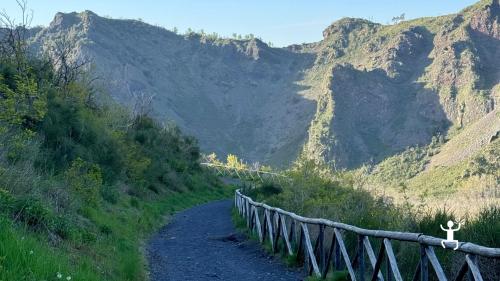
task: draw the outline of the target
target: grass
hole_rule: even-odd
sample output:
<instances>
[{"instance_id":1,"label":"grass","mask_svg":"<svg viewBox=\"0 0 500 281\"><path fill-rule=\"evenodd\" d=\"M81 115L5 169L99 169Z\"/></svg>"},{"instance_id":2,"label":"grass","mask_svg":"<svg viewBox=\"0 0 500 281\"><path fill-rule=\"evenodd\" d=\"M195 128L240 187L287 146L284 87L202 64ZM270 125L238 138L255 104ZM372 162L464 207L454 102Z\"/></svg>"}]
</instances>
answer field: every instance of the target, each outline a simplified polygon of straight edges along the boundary
<instances>
[{"instance_id":1,"label":"grass","mask_svg":"<svg viewBox=\"0 0 500 281\"><path fill-rule=\"evenodd\" d=\"M163 124L144 114L136 114L106 99L80 77L65 81L55 79L59 70L50 68L51 62L32 57L23 47L9 52L1 52L0 57L0 92L7 93L0 98L0 226L0 281L23 280L102 280L137 281L147 279L144 242L147 237L165 223L165 217L185 208L207 201L229 197L233 191L224 185L213 175L199 166L200 150L195 139L185 135L174 124ZM14 46L25 46L22 38Z\"/></svg>"},{"instance_id":2,"label":"grass","mask_svg":"<svg viewBox=\"0 0 500 281\"><path fill-rule=\"evenodd\" d=\"M358 178L356 188L367 190L375 196L382 196L390 198L397 204L408 204L416 206L422 206L429 210L438 210L444 207L463 218L477 216L483 209L500 204L498 182L500 178L498 157L500 149L500 143L498 140L487 145L470 157L446 166L435 166L427 165L437 147L416 148L391 157L373 167L371 171L364 167L352 173ZM469 204L472 199L476 204Z\"/></svg>"},{"instance_id":3,"label":"grass","mask_svg":"<svg viewBox=\"0 0 500 281\"><path fill-rule=\"evenodd\" d=\"M241 216L236 208L232 208L232 213L231 215L233 223L238 231L243 233L251 240L256 241L260 241L258 235L247 228L247 223L245 219ZM262 245L263 249L271 256L275 256L275 253L273 253L271 244L267 238Z\"/></svg>"},{"instance_id":4,"label":"grass","mask_svg":"<svg viewBox=\"0 0 500 281\"><path fill-rule=\"evenodd\" d=\"M346 281L350 280L349 276L347 271L336 271L332 272L329 272L327 275L325 279L320 278L315 276L310 276L305 279L308 281L317 281L321 280L332 281Z\"/></svg>"},{"instance_id":5,"label":"grass","mask_svg":"<svg viewBox=\"0 0 500 281\"><path fill-rule=\"evenodd\" d=\"M165 223L165 219L183 209L202 203L223 198L228 198L234 189L227 187L218 188L197 190L187 194L173 192L167 196L152 202L143 203L138 210L132 210L127 206L129 198L124 198L115 206L106 210L94 209L90 208L86 210L88 219L101 226L100 231L108 234L100 236L98 241L90 245L83 245L78 249L70 242L61 242L56 246L49 246L54 243L43 233L35 233L27 226L12 224L12 220L3 216L0 217L0 280L57 280L57 273L63 274L64 278L71 276L72 280L146 280L146 263L142 247L149 234L154 232Z\"/></svg>"},{"instance_id":6,"label":"grass","mask_svg":"<svg viewBox=\"0 0 500 281\"><path fill-rule=\"evenodd\" d=\"M268 182L246 193L255 200L308 217L320 217L368 229L378 229L420 233L436 237L443 237L443 232L438 225L444 224L449 220L462 223L461 230L455 235L459 241L476 243L483 246L496 248L500 247L500 238L495 234L500 232L500 209L497 204L487 208L483 208L474 216L460 216L448 208L441 207L431 210L425 206L415 205L405 201L401 204L393 202L385 196L379 197L367 191L353 187L354 182L360 179L348 172L329 174L324 168L305 160L288 171L290 181L280 184ZM393 241L393 248L398 260L399 267L405 279L410 278L419 258L418 244L413 243ZM435 251L445 271L450 274L459 270L463 257L458 253L441 249L437 247ZM481 263L483 275L493 276L492 280L498 277L495 272L495 264L486 260ZM354 235L346 233L345 240L348 249L353 250L355 245ZM380 241L372 239L372 244L375 249L379 249Z\"/></svg>"},{"instance_id":7,"label":"grass","mask_svg":"<svg viewBox=\"0 0 500 281\"><path fill-rule=\"evenodd\" d=\"M34 234L24 227L12 225L11 221L4 217L0 217L0 251L0 280L4 281L11 280L57 280L57 273L63 274L65 279L68 275L75 280L101 280L91 268L91 262L88 258L80 261L80 265L77 270L71 263L68 256L54 248L50 247L46 237Z\"/></svg>"},{"instance_id":8,"label":"grass","mask_svg":"<svg viewBox=\"0 0 500 281\"><path fill-rule=\"evenodd\" d=\"M296 254L290 255L285 251L283 250L278 253L273 253L271 245L268 239L267 239L262 246L266 253L272 256L277 256L289 267L296 268L301 266L301 262L298 260L298 256ZM231 215L233 223L238 231L246 234L251 240L255 241L259 241L259 238L256 233L250 231L247 227L246 220L241 216L236 208L233 208ZM349 280L347 271L335 271L331 270L327 275L326 279L321 279L315 276L311 276L305 277L307 281L325 280L330 281L340 281ZM285 249L284 245L280 244L280 249ZM282 242L281 240L278 242Z\"/></svg>"}]
</instances>

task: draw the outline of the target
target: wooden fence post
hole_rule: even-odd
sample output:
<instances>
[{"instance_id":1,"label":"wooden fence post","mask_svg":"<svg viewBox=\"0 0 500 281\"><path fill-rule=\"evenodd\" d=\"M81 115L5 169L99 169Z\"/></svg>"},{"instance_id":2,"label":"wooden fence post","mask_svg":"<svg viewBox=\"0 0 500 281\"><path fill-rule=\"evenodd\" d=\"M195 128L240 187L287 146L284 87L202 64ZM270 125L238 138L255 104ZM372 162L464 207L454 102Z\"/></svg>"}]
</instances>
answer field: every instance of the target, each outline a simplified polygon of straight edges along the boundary
<instances>
[{"instance_id":1,"label":"wooden fence post","mask_svg":"<svg viewBox=\"0 0 500 281\"><path fill-rule=\"evenodd\" d=\"M365 268L364 249L364 236L358 234L358 277L360 281L364 281L365 279L365 275L364 277L365 271L364 273Z\"/></svg>"},{"instance_id":2,"label":"wooden fence post","mask_svg":"<svg viewBox=\"0 0 500 281\"><path fill-rule=\"evenodd\" d=\"M319 226L319 237L318 235L319 243L319 252L318 250L319 258L319 264L321 272L323 272L326 266L325 263L324 243L324 234L325 226L321 224Z\"/></svg>"},{"instance_id":3,"label":"wooden fence post","mask_svg":"<svg viewBox=\"0 0 500 281\"><path fill-rule=\"evenodd\" d=\"M237 189L234 202L241 216L246 219L247 225L252 232L256 229L263 244L268 237L274 252L281 251L280 243L286 246L285 253L291 255L296 254L298 263L303 261L309 274L315 273L318 277L325 278L331 265L336 270L347 268L351 280L359 280L364 281L366 272L365 252L373 269L372 281L384 281L381 268L385 259L386 275L385 281L403 281L391 243L391 239L408 243L418 243L420 247L420 259L413 276L413 281L429 281L429 264L431 265L439 281L447 281L448 279L434 251L434 247L440 247L442 239L415 233L378 230L369 230L345 224L317 218L306 218L287 211L254 201L250 197L242 195ZM455 275L455 281L463 280L466 274L469 281L483 281L479 267L477 256L496 259L500 258L500 248L490 248L470 243L460 243L460 247L457 251L465 253L465 260ZM342 236L343 231L357 234L357 246L355 258L351 261ZM326 254L324 238L326 227L331 227L333 231L332 241ZM370 237L382 239L380 250L376 257L370 242ZM311 242L312 238L308 229L308 225L319 226L319 231L313 247ZM262 224L259 217L259 208L263 208L263 215ZM289 231L286 217L290 218ZM298 226L299 233L295 232ZM298 247L295 253L294 246Z\"/></svg>"},{"instance_id":4,"label":"wooden fence post","mask_svg":"<svg viewBox=\"0 0 500 281\"><path fill-rule=\"evenodd\" d=\"M425 252L425 245L420 245L420 280L423 281L428 281L428 258Z\"/></svg>"}]
</instances>

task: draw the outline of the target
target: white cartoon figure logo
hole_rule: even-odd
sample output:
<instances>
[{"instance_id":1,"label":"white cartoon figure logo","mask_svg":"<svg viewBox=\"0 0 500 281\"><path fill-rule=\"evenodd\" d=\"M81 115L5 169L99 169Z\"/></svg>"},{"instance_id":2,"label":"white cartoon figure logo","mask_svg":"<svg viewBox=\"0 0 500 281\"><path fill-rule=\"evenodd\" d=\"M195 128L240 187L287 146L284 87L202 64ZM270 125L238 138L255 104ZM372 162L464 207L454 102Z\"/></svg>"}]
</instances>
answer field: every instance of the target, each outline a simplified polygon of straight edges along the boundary
<instances>
[{"instance_id":1,"label":"white cartoon figure logo","mask_svg":"<svg viewBox=\"0 0 500 281\"><path fill-rule=\"evenodd\" d=\"M445 244L443 243L448 242L455 243L456 245L456 247L452 250L457 250L459 246L459 244L458 240L454 240L454 232L459 230L461 225L462 224L458 223L458 227L455 229L451 228L454 226L454 222L450 220L450 221L447 222L448 229L443 228L443 227L441 224L440 226L443 231L447 232L447 238L446 240L442 240L441 243L442 247L445 248Z\"/></svg>"}]
</instances>

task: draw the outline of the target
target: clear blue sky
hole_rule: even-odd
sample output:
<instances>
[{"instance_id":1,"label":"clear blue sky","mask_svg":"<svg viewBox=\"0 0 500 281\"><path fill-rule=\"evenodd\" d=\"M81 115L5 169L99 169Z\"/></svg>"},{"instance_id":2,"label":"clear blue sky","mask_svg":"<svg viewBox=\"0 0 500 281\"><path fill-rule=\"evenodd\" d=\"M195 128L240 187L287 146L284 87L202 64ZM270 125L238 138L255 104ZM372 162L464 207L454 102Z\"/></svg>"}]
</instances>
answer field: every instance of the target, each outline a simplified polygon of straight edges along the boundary
<instances>
[{"instance_id":1,"label":"clear blue sky","mask_svg":"<svg viewBox=\"0 0 500 281\"><path fill-rule=\"evenodd\" d=\"M177 0L164 1L142 0L29 0L28 4L34 12L33 25L48 25L57 11L66 12L91 10L102 16L106 15L115 18L140 18L151 24L157 24L170 29L176 26L182 33L189 27L195 30L204 29L205 32L216 32L227 37L233 33L246 34L253 34L260 37L264 40L273 42L277 46L283 46L295 43L312 42L322 39L322 30L334 21L344 17L357 17L364 18L381 23L388 23L392 17L405 13L407 19L428 16L434 16L455 13L477 1L471 0L292 0ZM0 9L5 9L10 15L15 15L17 10L15 0L1 0Z\"/></svg>"}]
</instances>

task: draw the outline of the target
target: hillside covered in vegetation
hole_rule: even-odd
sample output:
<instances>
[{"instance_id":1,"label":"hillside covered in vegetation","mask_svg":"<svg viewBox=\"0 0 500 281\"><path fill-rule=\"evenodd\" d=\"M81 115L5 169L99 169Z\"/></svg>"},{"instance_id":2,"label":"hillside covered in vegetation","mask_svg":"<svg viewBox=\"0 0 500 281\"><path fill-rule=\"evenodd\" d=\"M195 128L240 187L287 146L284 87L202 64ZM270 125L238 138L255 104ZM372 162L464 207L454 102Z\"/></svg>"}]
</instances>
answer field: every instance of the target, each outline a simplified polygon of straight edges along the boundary
<instances>
[{"instance_id":1,"label":"hillside covered in vegetation","mask_svg":"<svg viewBox=\"0 0 500 281\"><path fill-rule=\"evenodd\" d=\"M216 178L203 171L198 164L200 153L195 138L184 136L174 124L161 124L145 115L136 115L108 100L85 79L85 73L79 71L77 65L65 61L58 65L55 61L31 56L27 50L25 25L2 28L0 58L0 280L144 280L146 273L142 241L151 233L165 223L165 216L194 204L227 196L228 191L223 188Z\"/></svg>"},{"instance_id":2,"label":"hillside covered in vegetation","mask_svg":"<svg viewBox=\"0 0 500 281\"><path fill-rule=\"evenodd\" d=\"M356 18L342 18L326 28L321 41L276 49L253 36L229 38L192 31L182 34L135 20L121 20L102 17L90 11L56 14L49 26L28 28L23 17L22 25L4 24L0 30L0 242L0 280L145 280L146 274L142 241L174 212L200 202L229 196L229 190L199 166L200 151L216 152L234 168L249 167L234 155L251 162L287 168L289 183L266 182L248 194L256 199L308 216L323 217L363 227L440 234L435 226L449 219L467 222L459 239L499 248L500 160L500 117L498 109L500 94L500 7L497 0L483 0L453 15L396 22L388 26ZM408 255L407 266L416 257ZM216 154L209 154L210 159L217 162ZM396 249L402 257L407 249ZM450 262L449 272L458 269Z\"/></svg>"},{"instance_id":3,"label":"hillside covered in vegetation","mask_svg":"<svg viewBox=\"0 0 500 281\"><path fill-rule=\"evenodd\" d=\"M422 196L433 195L436 201L443 200L449 192L465 194L462 199L498 200L499 175L495 160L500 153L496 142L500 129L498 110L500 71L496 62L500 60L500 6L497 0L483 0L454 14L408 20L401 19L385 26L364 19L342 18L324 29L322 41L275 48L252 36L227 38L190 30L183 34L139 21L102 17L90 11L56 14L49 26L30 29L29 46L35 52L57 57L61 45L66 47L69 61L92 61L94 71L107 82L100 84L119 103L132 107L137 101L151 104L151 115L157 120L174 120L184 131L197 137L203 150L224 157L232 153L247 161L287 168L301 153L319 163L325 163L335 170L356 170L366 179L366 187L381 193L388 192L398 199L405 186L414 203ZM471 186L481 186L474 191Z\"/></svg>"},{"instance_id":4,"label":"hillside covered in vegetation","mask_svg":"<svg viewBox=\"0 0 500 281\"><path fill-rule=\"evenodd\" d=\"M500 238L497 234L500 230L500 209L498 204L485 205L476 201L468 201L467 206L462 200L451 206L441 205L430 206L428 200L413 203L403 192L404 200L394 201L391 193L377 194L359 186L360 182L366 180L355 171L343 172L332 171L328 166L322 166L302 156L283 174L287 179L275 180L270 179L252 188L242 190L254 200L310 218L323 218L371 230L387 230L418 233L442 238L444 232L438 227L449 220L461 224L461 231L456 233L455 238L462 242L470 242L489 247L500 248ZM420 258L419 245L410 243L396 243L394 249L398 265L404 280L411 280ZM435 247L436 254L448 277L455 276L462 264L463 254ZM500 264L494 259L481 259L480 265L484 280L499 280ZM350 231L342 232L350 257L356 256L358 237ZM339 279L335 278L326 280L348 280L346 272L334 272L339 275ZM309 230L314 238L318 230L316 225L308 224ZM288 257L287 262L297 266L296 254ZM237 225L243 224L243 229L247 228L246 221L241 222L237 214L234 219ZM372 237L371 242L379 247L380 240ZM475 211L474 215L467 214L466 210ZM450 198L457 198L454 193ZM472 202L478 206L470 206Z\"/></svg>"},{"instance_id":5,"label":"hillside covered in vegetation","mask_svg":"<svg viewBox=\"0 0 500 281\"><path fill-rule=\"evenodd\" d=\"M485 117L498 104L500 73L498 68L499 20L500 8L497 0L483 0L455 14L400 21L385 25L354 18L342 18L324 29L322 41L276 49L254 37L222 38L216 34L189 31L183 34L135 20L122 20L102 17L90 11L56 14L49 26L33 29L30 43L34 50L43 53L50 53L56 43L65 40L70 47L73 60L93 59L95 70L107 82L102 86L108 89L114 99L124 104L130 104L134 96L145 94L153 99L153 115L161 120L168 118L174 120L182 129L198 138L202 149L215 152L223 158L230 153L248 160L285 167L304 149L310 157L342 169L358 168L364 164L376 164L411 147L430 145L433 137L448 139ZM496 117L494 124L500 123Z\"/></svg>"}]
</instances>

